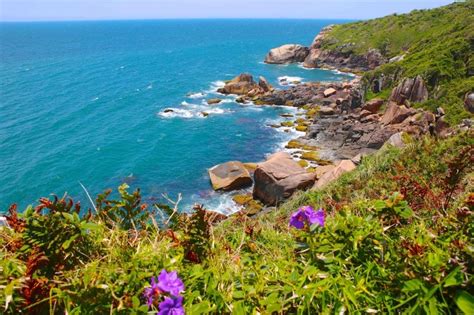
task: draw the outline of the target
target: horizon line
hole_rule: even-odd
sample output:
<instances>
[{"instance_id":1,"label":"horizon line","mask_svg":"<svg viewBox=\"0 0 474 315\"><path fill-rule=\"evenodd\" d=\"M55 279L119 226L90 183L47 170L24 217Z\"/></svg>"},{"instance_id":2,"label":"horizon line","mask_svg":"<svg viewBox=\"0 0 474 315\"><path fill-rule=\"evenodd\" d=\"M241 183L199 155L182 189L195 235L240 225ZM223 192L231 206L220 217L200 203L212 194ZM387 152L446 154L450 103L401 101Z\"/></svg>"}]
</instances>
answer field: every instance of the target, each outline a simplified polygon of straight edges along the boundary
<instances>
[{"instance_id":1,"label":"horizon line","mask_svg":"<svg viewBox=\"0 0 474 315\"><path fill-rule=\"evenodd\" d=\"M116 22L139 21L160 21L183 20L181 21L192 20L307 20L325 20L352 21L356 21L369 20L362 18L308 18L286 17L218 17L189 17L191 18L183 17L172 17L168 18L136 18L110 19L106 18L102 19L75 19L53 20L1 20L0 18L0 23L34 23L69 22Z\"/></svg>"}]
</instances>

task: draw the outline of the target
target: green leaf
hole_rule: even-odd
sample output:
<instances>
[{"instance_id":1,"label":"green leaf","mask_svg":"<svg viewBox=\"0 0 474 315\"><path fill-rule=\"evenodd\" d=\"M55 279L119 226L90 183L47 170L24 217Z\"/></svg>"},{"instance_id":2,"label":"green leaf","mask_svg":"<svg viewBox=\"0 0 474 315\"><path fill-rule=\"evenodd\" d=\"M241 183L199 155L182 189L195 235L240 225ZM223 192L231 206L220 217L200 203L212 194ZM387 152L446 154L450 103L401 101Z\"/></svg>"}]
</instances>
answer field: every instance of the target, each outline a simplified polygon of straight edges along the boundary
<instances>
[{"instance_id":1,"label":"green leaf","mask_svg":"<svg viewBox=\"0 0 474 315\"><path fill-rule=\"evenodd\" d=\"M445 279L444 283L444 287L447 287L459 285L463 283L463 274L460 269L460 267L458 267L452 271Z\"/></svg>"},{"instance_id":2,"label":"green leaf","mask_svg":"<svg viewBox=\"0 0 474 315\"><path fill-rule=\"evenodd\" d=\"M465 291L461 290L459 291L458 291L455 297L455 301L460 310L466 314L473 314L474 312L474 297Z\"/></svg>"}]
</instances>

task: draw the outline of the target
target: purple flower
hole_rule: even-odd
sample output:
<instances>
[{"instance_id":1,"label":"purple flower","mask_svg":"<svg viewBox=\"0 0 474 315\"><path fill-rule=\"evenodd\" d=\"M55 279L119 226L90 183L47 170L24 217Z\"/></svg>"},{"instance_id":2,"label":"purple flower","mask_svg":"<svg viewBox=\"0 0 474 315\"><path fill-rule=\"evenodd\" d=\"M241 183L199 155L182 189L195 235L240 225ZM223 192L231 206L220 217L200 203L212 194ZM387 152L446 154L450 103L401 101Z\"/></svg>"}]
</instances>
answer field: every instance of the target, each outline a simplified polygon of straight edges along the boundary
<instances>
[{"instance_id":1,"label":"purple flower","mask_svg":"<svg viewBox=\"0 0 474 315\"><path fill-rule=\"evenodd\" d=\"M313 224L317 224L321 226L322 227L324 227L325 223L325 213L323 209L319 209L318 211L312 211L310 215L309 216L309 221L311 225Z\"/></svg>"},{"instance_id":2,"label":"purple flower","mask_svg":"<svg viewBox=\"0 0 474 315\"><path fill-rule=\"evenodd\" d=\"M184 298L180 296L176 296L171 298L167 297L164 300L164 301L159 304L159 311L158 315L184 315L185 313L182 305L183 299Z\"/></svg>"},{"instance_id":3,"label":"purple flower","mask_svg":"<svg viewBox=\"0 0 474 315\"><path fill-rule=\"evenodd\" d=\"M160 290L171 294L171 295L178 296L181 291L184 291L185 287L182 281L178 276L176 271L171 272L169 273L164 269L163 269L160 274L158 278L159 282L158 283L158 287Z\"/></svg>"},{"instance_id":4,"label":"purple flower","mask_svg":"<svg viewBox=\"0 0 474 315\"><path fill-rule=\"evenodd\" d=\"M315 224L317 224L324 227L325 221L325 215L324 210L320 209L316 211L310 206L304 206L299 209L294 213L292 215L290 219L290 225L298 229L303 229L306 223L309 226Z\"/></svg>"},{"instance_id":5,"label":"purple flower","mask_svg":"<svg viewBox=\"0 0 474 315\"><path fill-rule=\"evenodd\" d=\"M150 287L145 288L143 295L146 299L147 301L147 305L150 307L153 303L154 297L158 296L160 293L161 292L158 286L158 284L155 277L152 277L150 281L151 285Z\"/></svg>"}]
</instances>

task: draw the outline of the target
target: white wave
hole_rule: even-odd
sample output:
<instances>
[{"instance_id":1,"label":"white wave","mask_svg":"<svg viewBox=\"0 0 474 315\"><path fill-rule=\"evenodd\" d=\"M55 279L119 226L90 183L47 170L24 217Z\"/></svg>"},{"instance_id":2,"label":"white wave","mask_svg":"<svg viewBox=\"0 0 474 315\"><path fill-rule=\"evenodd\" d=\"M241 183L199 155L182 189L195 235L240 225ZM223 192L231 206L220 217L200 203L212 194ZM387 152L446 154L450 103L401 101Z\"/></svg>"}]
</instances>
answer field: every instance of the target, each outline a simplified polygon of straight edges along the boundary
<instances>
[{"instance_id":1,"label":"white wave","mask_svg":"<svg viewBox=\"0 0 474 315\"><path fill-rule=\"evenodd\" d=\"M153 84L151 82L147 87L146 89L152 89L153 88Z\"/></svg>"},{"instance_id":2,"label":"white wave","mask_svg":"<svg viewBox=\"0 0 474 315\"><path fill-rule=\"evenodd\" d=\"M311 71L316 69L314 68L312 68L304 67L304 63L298 63L297 67L304 70Z\"/></svg>"},{"instance_id":3,"label":"white wave","mask_svg":"<svg viewBox=\"0 0 474 315\"><path fill-rule=\"evenodd\" d=\"M191 93L187 95L188 98L193 99L198 99L203 98L208 94L206 94L202 92L199 92L195 93Z\"/></svg>"},{"instance_id":4,"label":"white wave","mask_svg":"<svg viewBox=\"0 0 474 315\"><path fill-rule=\"evenodd\" d=\"M172 118L176 117L185 118L192 118L194 115L192 111L188 110L181 109L177 108L168 108L162 111L163 112L158 113L158 115L164 118Z\"/></svg>"},{"instance_id":5,"label":"white wave","mask_svg":"<svg viewBox=\"0 0 474 315\"><path fill-rule=\"evenodd\" d=\"M216 93L218 89L223 87L225 86L225 82L220 80L219 81L215 81L211 83L210 88L207 92L206 90L207 93Z\"/></svg>"},{"instance_id":6,"label":"white wave","mask_svg":"<svg viewBox=\"0 0 474 315\"><path fill-rule=\"evenodd\" d=\"M182 118L205 118L211 115L218 115L227 113L231 113L232 111L228 109L224 109L216 106L200 105L189 103L184 100L181 105L187 108L167 108L158 113L159 116L165 118L173 118L177 117Z\"/></svg>"},{"instance_id":7,"label":"white wave","mask_svg":"<svg viewBox=\"0 0 474 315\"><path fill-rule=\"evenodd\" d=\"M91 100L94 102L100 99L99 97L95 97Z\"/></svg>"},{"instance_id":8,"label":"white wave","mask_svg":"<svg viewBox=\"0 0 474 315\"><path fill-rule=\"evenodd\" d=\"M245 190L239 191L232 193L222 193L209 190L201 193L200 195L196 194L191 197L193 204L203 204L206 209L220 213L226 215L230 215L239 211L243 208L232 200L233 194L238 193L245 193L251 190ZM185 209L191 208L193 206L186 206Z\"/></svg>"},{"instance_id":9,"label":"white wave","mask_svg":"<svg viewBox=\"0 0 474 315\"><path fill-rule=\"evenodd\" d=\"M333 73L340 75L345 75L353 77L356 77L357 75L353 73L347 72L343 72L339 70L332 70Z\"/></svg>"},{"instance_id":10,"label":"white wave","mask_svg":"<svg viewBox=\"0 0 474 315\"><path fill-rule=\"evenodd\" d=\"M295 76L280 76L282 77L278 77L279 85L282 86L294 86L303 82L303 78Z\"/></svg>"}]
</instances>

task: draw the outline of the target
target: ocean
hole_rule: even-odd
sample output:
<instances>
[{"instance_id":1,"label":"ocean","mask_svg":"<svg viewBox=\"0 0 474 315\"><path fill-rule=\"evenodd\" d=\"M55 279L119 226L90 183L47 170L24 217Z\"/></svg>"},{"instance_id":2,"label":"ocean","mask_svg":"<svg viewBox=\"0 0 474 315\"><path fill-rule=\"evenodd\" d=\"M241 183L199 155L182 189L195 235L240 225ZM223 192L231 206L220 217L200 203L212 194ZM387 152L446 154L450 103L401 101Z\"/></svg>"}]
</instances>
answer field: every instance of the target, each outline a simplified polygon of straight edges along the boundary
<instances>
[{"instance_id":1,"label":"ocean","mask_svg":"<svg viewBox=\"0 0 474 315\"><path fill-rule=\"evenodd\" d=\"M158 20L154 21L111 21L19 23L0 23L0 211L4 211L14 202L22 209L43 196L68 194L88 208L89 204L81 182L92 196L126 182L133 188L140 187L145 203L162 202L164 193L172 199L182 194L181 211L189 210L193 203L202 203L208 208L226 213L236 210L228 194L212 192L206 169L217 164L232 160L255 162L263 160L267 155L283 148L285 142L296 135L282 132L267 125L280 119L280 114L293 110L288 108L237 104L234 97L216 95L216 89L228 80L243 72L266 77L273 86L279 87L279 78L286 77L303 81L338 81L348 77L332 71L303 69L300 65L267 65L262 62L269 49L287 43L310 44L321 28L329 24L345 22L334 20ZM223 105L207 106L205 100L213 97L225 98ZM163 114L164 108L174 108L174 113ZM202 112L210 113L204 118Z\"/></svg>"}]
</instances>

